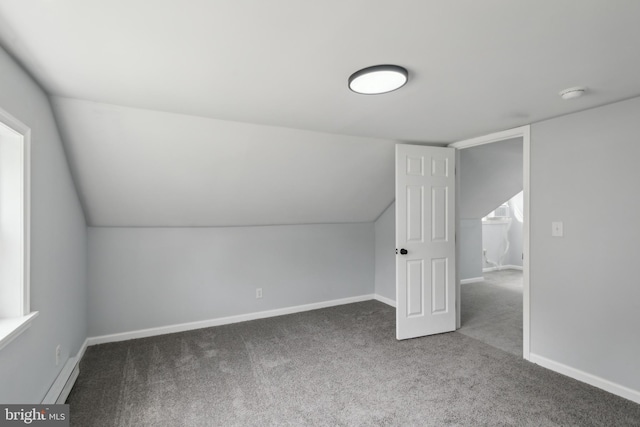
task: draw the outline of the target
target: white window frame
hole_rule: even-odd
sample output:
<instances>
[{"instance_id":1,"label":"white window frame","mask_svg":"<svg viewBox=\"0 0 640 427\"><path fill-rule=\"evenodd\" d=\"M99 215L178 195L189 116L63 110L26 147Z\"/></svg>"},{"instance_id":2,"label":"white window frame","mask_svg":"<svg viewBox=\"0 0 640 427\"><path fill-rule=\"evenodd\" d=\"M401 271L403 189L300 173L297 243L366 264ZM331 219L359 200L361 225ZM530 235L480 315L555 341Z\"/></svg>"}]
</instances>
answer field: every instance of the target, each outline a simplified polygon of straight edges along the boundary
<instances>
[{"instance_id":1,"label":"white window frame","mask_svg":"<svg viewBox=\"0 0 640 427\"><path fill-rule=\"evenodd\" d=\"M11 185L17 185L18 197L12 196L9 202L0 195L0 202L7 204L19 212L12 220L10 225L0 223L0 239L2 239L3 227L13 227L12 232L18 229L16 234L18 238L11 239L7 246L2 247L2 251L10 250L15 255L8 268L13 268L12 280L8 280L4 274L0 275L0 286L6 286L13 287L12 292L13 297L0 302L0 350L29 327L38 312L30 312L30 141L31 129L5 111L0 108L0 152L9 153L11 163ZM6 179L7 175L0 171L0 179ZM5 216L0 216L1 222Z\"/></svg>"}]
</instances>

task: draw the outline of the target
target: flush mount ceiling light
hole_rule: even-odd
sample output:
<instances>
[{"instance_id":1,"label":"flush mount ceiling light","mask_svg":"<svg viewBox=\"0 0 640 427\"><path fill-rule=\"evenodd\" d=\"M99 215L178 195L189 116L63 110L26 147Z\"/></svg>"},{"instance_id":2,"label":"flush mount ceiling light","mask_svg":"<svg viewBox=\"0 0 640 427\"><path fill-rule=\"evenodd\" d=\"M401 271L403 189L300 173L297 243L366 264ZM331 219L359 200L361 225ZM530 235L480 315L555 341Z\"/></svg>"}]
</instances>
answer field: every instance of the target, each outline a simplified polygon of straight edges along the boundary
<instances>
[{"instance_id":1,"label":"flush mount ceiling light","mask_svg":"<svg viewBox=\"0 0 640 427\"><path fill-rule=\"evenodd\" d=\"M395 65L378 65L365 68L356 72L349 77L348 84L350 89L354 92L361 94L380 94L393 91L405 85L408 79L408 73L405 68Z\"/></svg>"},{"instance_id":2,"label":"flush mount ceiling light","mask_svg":"<svg viewBox=\"0 0 640 427\"><path fill-rule=\"evenodd\" d=\"M559 92L560 97L564 100L567 100L577 98L581 96L585 93L586 89L586 87L573 87L560 91L562 92Z\"/></svg>"}]
</instances>

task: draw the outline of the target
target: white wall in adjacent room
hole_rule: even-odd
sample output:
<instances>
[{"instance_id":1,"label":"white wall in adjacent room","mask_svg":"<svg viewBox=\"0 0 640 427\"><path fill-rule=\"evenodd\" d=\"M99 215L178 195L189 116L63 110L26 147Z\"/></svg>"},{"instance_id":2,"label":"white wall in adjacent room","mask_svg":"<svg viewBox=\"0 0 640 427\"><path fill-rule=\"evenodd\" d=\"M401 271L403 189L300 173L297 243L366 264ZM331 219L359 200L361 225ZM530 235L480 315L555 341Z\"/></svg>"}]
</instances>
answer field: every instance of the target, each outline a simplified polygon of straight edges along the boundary
<instances>
[{"instance_id":1,"label":"white wall in adjacent room","mask_svg":"<svg viewBox=\"0 0 640 427\"><path fill-rule=\"evenodd\" d=\"M508 216L500 220L490 219L482 221L482 240L483 254L486 250L486 257L482 257L483 268L492 268L506 266L523 267L523 196L521 192L508 201L508 208L507 212Z\"/></svg>"},{"instance_id":2,"label":"white wall in adjacent room","mask_svg":"<svg viewBox=\"0 0 640 427\"><path fill-rule=\"evenodd\" d=\"M374 223L344 224L205 228L89 228L89 336L98 336L211 319L371 294L374 288ZM263 288L263 299L256 299L256 288Z\"/></svg>"},{"instance_id":3,"label":"white wall in adjacent room","mask_svg":"<svg viewBox=\"0 0 640 427\"><path fill-rule=\"evenodd\" d=\"M505 260L505 264L522 267L523 265L523 222L519 221L523 219L522 214L524 210L523 207L523 194L520 193L510 200L510 212L512 220L512 224L509 230L509 241L510 243L509 252Z\"/></svg>"}]
</instances>

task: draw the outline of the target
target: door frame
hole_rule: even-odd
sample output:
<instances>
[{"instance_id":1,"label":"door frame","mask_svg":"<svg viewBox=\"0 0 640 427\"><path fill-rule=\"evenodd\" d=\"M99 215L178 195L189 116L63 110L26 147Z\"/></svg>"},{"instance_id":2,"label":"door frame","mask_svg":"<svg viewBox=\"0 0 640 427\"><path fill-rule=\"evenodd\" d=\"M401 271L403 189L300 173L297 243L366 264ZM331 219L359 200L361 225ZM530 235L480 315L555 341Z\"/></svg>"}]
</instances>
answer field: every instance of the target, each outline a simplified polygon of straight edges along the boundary
<instances>
[{"instance_id":1,"label":"door frame","mask_svg":"<svg viewBox=\"0 0 640 427\"><path fill-rule=\"evenodd\" d=\"M530 246L530 124L515 128L448 144L448 147L456 148L456 164L459 165L459 150L515 138L521 137L523 141L523 212L524 216L523 225L523 356L524 360L530 360ZM460 328L461 318L461 289L459 275L460 264L456 262L456 294L457 328ZM456 188L456 231L459 229L459 188ZM459 240L456 238L456 256L459 256ZM457 177L455 186L459 187L459 177Z\"/></svg>"}]
</instances>

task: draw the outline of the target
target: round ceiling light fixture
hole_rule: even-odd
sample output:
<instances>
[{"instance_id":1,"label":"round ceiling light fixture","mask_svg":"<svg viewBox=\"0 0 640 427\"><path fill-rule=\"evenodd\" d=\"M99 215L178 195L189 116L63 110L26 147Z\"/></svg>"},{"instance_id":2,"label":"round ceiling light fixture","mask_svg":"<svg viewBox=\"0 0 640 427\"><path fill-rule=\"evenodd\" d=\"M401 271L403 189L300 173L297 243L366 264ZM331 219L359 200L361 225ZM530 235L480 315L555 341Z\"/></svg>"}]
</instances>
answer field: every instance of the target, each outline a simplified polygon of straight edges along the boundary
<instances>
[{"instance_id":1,"label":"round ceiling light fixture","mask_svg":"<svg viewBox=\"0 0 640 427\"><path fill-rule=\"evenodd\" d=\"M408 73L405 68L395 65L377 65L362 69L352 74L349 78L348 83L350 90L357 93L370 95L373 94L382 94L396 90L405 85L408 79Z\"/></svg>"},{"instance_id":2,"label":"round ceiling light fixture","mask_svg":"<svg viewBox=\"0 0 640 427\"><path fill-rule=\"evenodd\" d=\"M564 100L567 100L577 98L583 95L586 91L586 87L573 87L560 91L562 92L559 92L560 97Z\"/></svg>"}]
</instances>

